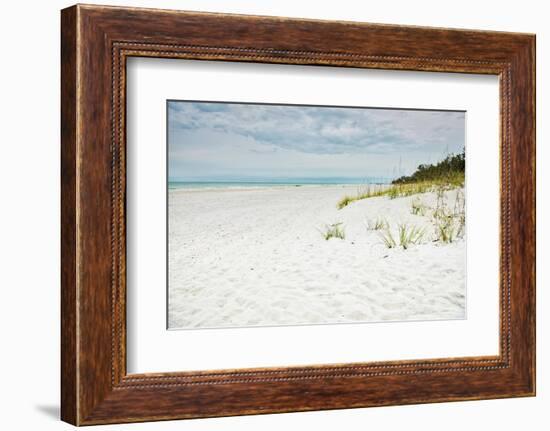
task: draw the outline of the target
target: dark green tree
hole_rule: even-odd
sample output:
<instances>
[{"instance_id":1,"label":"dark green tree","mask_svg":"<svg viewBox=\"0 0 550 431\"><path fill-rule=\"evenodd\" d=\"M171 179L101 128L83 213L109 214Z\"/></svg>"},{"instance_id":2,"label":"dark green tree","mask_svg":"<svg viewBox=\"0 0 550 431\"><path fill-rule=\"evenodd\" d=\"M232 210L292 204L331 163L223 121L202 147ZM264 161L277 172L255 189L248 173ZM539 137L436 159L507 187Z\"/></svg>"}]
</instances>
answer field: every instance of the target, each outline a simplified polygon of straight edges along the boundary
<instances>
[{"instance_id":1,"label":"dark green tree","mask_svg":"<svg viewBox=\"0 0 550 431\"><path fill-rule=\"evenodd\" d=\"M435 164L421 164L413 174L409 176L403 176L392 181L392 184L404 184L429 181L440 181L442 182L459 177L464 177L465 169L465 149L460 154L451 154L441 161Z\"/></svg>"}]
</instances>

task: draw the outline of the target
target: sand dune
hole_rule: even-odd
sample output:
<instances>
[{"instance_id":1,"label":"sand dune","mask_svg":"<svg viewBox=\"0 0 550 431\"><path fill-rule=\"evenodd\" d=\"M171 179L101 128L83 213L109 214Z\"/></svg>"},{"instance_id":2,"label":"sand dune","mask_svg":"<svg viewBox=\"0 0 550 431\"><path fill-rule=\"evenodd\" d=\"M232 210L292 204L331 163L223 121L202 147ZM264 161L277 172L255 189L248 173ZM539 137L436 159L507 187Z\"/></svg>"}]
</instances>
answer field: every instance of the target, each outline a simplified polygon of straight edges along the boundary
<instances>
[{"instance_id":1,"label":"sand dune","mask_svg":"<svg viewBox=\"0 0 550 431\"><path fill-rule=\"evenodd\" d=\"M203 190L169 190L169 328L229 327L443 319L465 318L465 239L448 244L430 241L434 229L429 217L411 214L411 202L416 196L393 199L378 197L357 201L340 210L335 206L341 197L356 192L357 186L304 186L247 189ZM398 223L406 222L426 229L425 242L405 250L398 248L388 249L382 243L379 232L366 230L366 219L384 216L395 232ZM324 225L341 222L346 234L345 239L324 239L319 231ZM426 205L434 205L436 198L434 192L418 195ZM450 203L456 191L446 192Z\"/></svg>"}]
</instances>

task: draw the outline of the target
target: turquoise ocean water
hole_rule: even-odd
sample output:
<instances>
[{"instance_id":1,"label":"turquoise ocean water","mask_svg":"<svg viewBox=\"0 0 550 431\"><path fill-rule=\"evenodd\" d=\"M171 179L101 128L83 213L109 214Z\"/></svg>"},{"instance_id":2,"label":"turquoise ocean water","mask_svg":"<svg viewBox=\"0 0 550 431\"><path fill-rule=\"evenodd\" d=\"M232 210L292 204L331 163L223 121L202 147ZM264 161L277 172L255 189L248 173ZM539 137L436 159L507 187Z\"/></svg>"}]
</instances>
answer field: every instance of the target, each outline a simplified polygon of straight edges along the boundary
<instances>
[{"instance_id":1,"label":"turquoise ocean water","mask_svg":"<svg viewBox=\"0 0 550 431\"><path fill-rule=\"evenodd\" d=\"M348 185L387 184L391 183L391 179L382 177L344 178L346 177L332 177L330 178L295 178L255 180L212 181L189 181L169 180L168 187L170 190L181 189L196 189L251 188L262 188L288 186L288 187L334 185Z\"/></svg>"}]
</instances>

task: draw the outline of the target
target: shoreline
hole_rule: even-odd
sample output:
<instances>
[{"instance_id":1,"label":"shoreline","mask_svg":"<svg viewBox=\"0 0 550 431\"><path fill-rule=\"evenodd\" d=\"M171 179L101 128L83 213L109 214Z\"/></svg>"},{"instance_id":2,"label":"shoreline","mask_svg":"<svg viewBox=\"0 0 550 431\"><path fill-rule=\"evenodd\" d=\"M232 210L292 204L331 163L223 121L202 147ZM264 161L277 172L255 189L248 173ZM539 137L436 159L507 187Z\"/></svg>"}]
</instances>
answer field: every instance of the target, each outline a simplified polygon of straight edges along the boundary
<instances>
[{"instance_id":1,"label":"shoreline","mask_svg":"<svg viewBox=\"0 0 550 431\"><path fill-rule=\"evenodd\" d=\"M299 183L290 183L286 184L280 183L257 183L257 186L253 183L243 183L243 185L238 185L236 182L229 185L222 185L223 183L219 183L220 185L208 185L211 184L217 184L215 183L206 183L204 185L193 187L170 187L170 183L168 183L168 192L183 191L187 192L204 191L241 191L264 190L278 189L301 188L317 188L321 187L336 188L348 188L353 187L358 188L372 186L389 186L392 184L384 183L331 183L327 184Z\"/></svg>"}]
</instances>

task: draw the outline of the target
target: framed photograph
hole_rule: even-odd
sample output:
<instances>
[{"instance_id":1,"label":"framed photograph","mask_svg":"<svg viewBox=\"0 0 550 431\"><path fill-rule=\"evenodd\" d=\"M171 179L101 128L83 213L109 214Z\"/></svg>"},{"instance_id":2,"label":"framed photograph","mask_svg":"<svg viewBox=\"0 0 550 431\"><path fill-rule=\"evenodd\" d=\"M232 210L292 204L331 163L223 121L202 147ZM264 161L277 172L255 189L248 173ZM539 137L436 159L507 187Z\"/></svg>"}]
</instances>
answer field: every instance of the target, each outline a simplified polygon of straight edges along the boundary
<instances>
[{"instance_id":1,"label":"framed photograph","mask_svg":"<svg viewBox=\"0 0 550 431\"><path fill-rule=\"evenodd\" d=\"M62 10L62 113L62 349L61 416L65 422L84 425L527 396L535 396L535 35L524 34L82 5Z\"/></svg>"}]
</instances>

